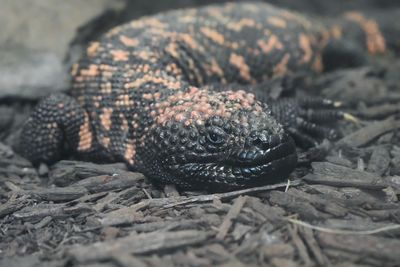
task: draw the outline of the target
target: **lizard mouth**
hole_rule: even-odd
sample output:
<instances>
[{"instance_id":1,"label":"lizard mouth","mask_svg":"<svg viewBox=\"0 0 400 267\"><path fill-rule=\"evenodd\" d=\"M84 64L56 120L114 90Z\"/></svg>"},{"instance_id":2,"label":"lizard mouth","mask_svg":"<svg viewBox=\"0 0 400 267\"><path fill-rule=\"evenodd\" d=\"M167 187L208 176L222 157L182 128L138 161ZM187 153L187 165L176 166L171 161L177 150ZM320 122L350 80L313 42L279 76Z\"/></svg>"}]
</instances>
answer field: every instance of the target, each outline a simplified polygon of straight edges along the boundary
<instances>
[{"instance_id":1,"label":"lizard mouth","mask_svg":"<svg viewBox=\"0 0 400 267\"><path fill-rule=\"evenodd\" d=\"M285 158L290 155L295 154L295 146L291 138L285 136L274 144L264 147L264 149L241 149L236 151L229 156L225 161L227 165L236 166L243 168L248 168L267 165L273 162L278 161Z\"/></svg>"},{"instance_id":2,"label":"lizard mouth","mask_svg":"<svg viewBox=\"0 0 400 267\"><path fill-rule=\"evenodd\" d=\"M171 166L171 170L179 172L181 176L187 177L191 182L193 188L200 188L215 191L225 191L228 189L235 189L265 185L281 181L287 178L290 173L294 170L297 162L296 148L292 139L287 136L283 136L276 144L271 144L263 149L257 149L251 148L232 151L226 156L217 155L217 154L193 158L187 163L183 163Z\"/></svg>"}]
</instances>

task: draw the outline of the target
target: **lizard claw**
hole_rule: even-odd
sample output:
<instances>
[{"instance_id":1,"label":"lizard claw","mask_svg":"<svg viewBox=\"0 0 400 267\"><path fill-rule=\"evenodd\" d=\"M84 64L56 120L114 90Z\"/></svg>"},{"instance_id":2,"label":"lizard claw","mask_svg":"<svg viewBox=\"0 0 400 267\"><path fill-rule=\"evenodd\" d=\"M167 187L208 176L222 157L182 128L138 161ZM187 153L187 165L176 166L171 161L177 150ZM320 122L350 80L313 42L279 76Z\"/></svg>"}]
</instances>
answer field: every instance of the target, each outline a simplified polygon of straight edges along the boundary
<instances>
[{"instance_id":1,"label":"lizard claw","mask_svg":"<svg viewBox=\"0 0 400 267\"><path fill-rule=\"evenodd\" d=\"M307 148L315 146L324 139L335 140L341 136L340 132L332 126L340 120L344 120L359 124L359 120L351 114L344 112L340 109L343 105L341 102L333 101L328 99L311 97L302 97L300 98L290 98L278 100L276 103L269 103L273 114L289 133L295 141L300 147Z\"/></svg>"}]
</instances>

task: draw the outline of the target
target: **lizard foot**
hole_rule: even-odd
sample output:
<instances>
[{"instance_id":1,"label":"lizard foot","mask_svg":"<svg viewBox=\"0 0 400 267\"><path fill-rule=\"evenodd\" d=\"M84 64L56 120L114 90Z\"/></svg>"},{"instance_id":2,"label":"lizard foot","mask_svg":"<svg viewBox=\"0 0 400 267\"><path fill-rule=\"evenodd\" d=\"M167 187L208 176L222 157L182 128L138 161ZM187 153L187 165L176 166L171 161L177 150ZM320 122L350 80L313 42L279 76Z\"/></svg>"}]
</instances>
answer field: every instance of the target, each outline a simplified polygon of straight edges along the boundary
<instances>
[{"instance_id":1,"label":"lizard foot","mask_svg":"<svg viewBox=\"0 0 400 267\"><path fill-rule=\"evenodd\" d=\"M348 113L341 111L342 103L323 98L311 97L299 97L297 98L285 98L270 104L272 113L285 128L295 141L297 145L303 148L307 148L315 146L323 140L323 139L334 140L340 137L340 132L334 128L334 124L341 120L345 120L357 123L358 119Z\"/></svg>"}]
</instances>

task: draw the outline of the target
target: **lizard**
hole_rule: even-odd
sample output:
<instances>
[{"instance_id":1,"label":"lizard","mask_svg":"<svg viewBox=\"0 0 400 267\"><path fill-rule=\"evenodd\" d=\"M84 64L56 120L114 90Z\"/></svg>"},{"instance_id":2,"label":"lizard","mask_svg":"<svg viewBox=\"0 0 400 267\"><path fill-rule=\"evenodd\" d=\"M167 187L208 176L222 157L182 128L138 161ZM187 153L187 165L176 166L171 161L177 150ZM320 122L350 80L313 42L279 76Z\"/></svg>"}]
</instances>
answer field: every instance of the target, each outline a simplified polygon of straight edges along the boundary
<instances>
[{"instance_id":1,"label":"lizard","mask_svg":"<svg viewBox=\"0 0 400 267\"><path fill-rule=\"evenodd\" d=\"M315 136L335 138L337 131L322 125L321 121L333 121L346 117L346 113L336 109L336 102L320 98L284 98L276 100L256 97L253 88L263 89L263 83L303 71L307 73L322 73L329 55L340 64L361 59L360 53L381 54L397 45L395 41L389 42L381 23L359 12L348 12L339 19L317 19L261 2L240 2L169 11L137 19L109 30L101 38L90 43L79 61L71 67L71 86L68 93L51 95L40 102L23 127L20 140L21 154L37 165L41 162L52 163L71 153L89 160L100 160L105 162L124 161L130 168L141 172L158 184L174 184L183 189L197 189L215 191L237 189L268 184L286 179L295 168L297 160L296 143L315 140Z\"/></svg>"}]
</instances>

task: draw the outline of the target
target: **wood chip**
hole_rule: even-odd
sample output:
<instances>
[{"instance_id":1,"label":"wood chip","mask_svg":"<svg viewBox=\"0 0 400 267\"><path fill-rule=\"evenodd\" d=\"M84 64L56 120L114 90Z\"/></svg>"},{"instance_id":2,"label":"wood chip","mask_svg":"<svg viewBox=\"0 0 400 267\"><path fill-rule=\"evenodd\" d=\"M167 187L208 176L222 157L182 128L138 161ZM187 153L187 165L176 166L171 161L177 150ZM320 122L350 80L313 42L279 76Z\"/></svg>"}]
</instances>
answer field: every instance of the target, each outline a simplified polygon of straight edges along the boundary
<instances>
[{"instance_id":1,"label":"wood chip","mask_svg":"<svg viewBox=\"0 0 400 267\"><path fill-rule=\"evenodd\" d=\"M218 233L216 236L216 238L221 240L224 239L230 228L232 224L232 220L237 217L246 201L246 196L239 196L234 202L234 203L228 213L225 217L220 227L219 228Z\"/></svg>"},{"instance_id":2,"label":"wood chip","mask_svg":"<svg viewBox=\"0 0 400 267\"><path fill-rule=\"evenodd\" d=\"M184 231L170 232L156 232L141 234L132 234L128 236L109 241L94 243L86 246L78 245L68 250L67 254L79 262L87 262L95 260L103 260L108 259L116 253L122 253L143 254L143 253L167 251L169 249L185 246L193 245L206 240L210 235L209 233L201 231L189 230Z\"/></svg>"},{"instance_id":3,"label":"wood chip","mask_svg":"<svg viewBox=\"0 0 400 267\"><path fill-rule=\"evenodd\" d=\"M362 146L366 144L381 135L387 132L400 128L400 120L397 120L392 117L386 120L373 123L350 134L339 140L337 143L338 146L342 146L344 145L358 147Z\"/></svg>"}]
</instances>

